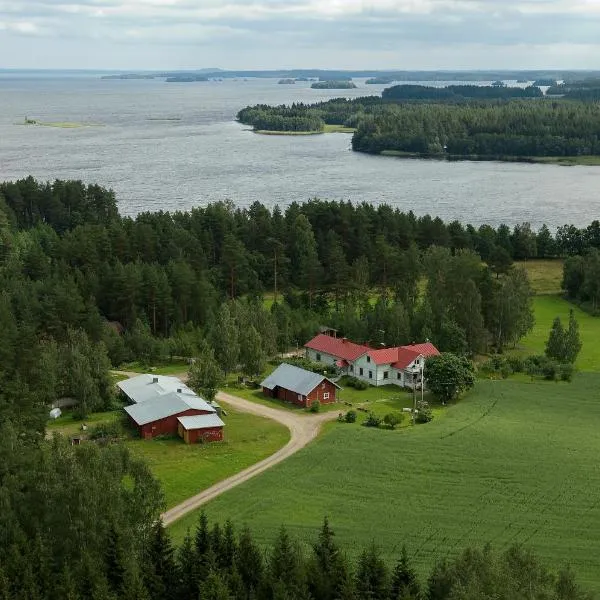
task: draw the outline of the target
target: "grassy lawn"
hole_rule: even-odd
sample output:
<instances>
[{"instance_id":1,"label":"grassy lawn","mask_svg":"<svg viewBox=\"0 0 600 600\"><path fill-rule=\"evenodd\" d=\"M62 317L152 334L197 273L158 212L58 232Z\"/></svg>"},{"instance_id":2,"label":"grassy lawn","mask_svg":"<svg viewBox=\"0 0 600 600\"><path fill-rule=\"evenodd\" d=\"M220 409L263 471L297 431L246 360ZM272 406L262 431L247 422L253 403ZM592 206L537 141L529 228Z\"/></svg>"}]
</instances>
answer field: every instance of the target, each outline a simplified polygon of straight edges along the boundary
<instances>
[{"instance_id":1,"label":"grassy lawn","mask_svg":"<svg viewBox=\"0 0 600 600\"><path fill-rule=\"evenodd\" d=\"M525 269L529 277L533 291L537 295L545 295L552 294L557 295L561 294L561 287L564 261L561 258L556 260L531 260L514 263Z\"/></svg>"},{"instance_id":2,"label":"grassy lawn","mask_svg":"<svg viewBox=\"0 0 600 600\"><path fill-rule=\"evenodd\" d=\"M178 438L158 440L131 440L126 443L135 456L145 459L153 473L161 483L165 496L167 507L171 507L216 483L248 467L272 454L288 442L290 436L287 428L271 420L256 416L238 412L224 404L227 414L225 419L225 441L216 443L188 445Z\"/></svg>"},{"instance_id":3,"label":"grassy lawn","mask_svg":"<svg viewBox=\"0 0 600 600\"><path fill-rule=\"evenodd\" d=\"M338 540L352 556L374 539L389 560L396 559L404 543L422 575L436 559L465 547L488 542L501 548L518 541L535 550L551 567L569 562L585 584L600 590L600 557L596 551L600 516L596 491L600 486L600 471L596 468L600 447L600 404L598 397L600 374L580 374L572 384L510 381L479 381L474 391L431 423L395 432L334 423L329 426L317 441L283 463L209 503L206 508L210 519L250 525L258 542L272 541L281 523L302 540L312 541L324 515L328 515ZM194 513L170 528L178 540L197 521Z\"/></svg>"},{"instance_id":4,"label":"grassy lawn","mask_svg":"<svg viewBox=\"0 0 600 600\"><path fill-rule=\"evenodd\" d=\"M72 412L64 412L58 419L49 421L46 427L47 432L51 434L55 432L67 436L75 435L80 432L82 423L84 423L89 426L95 426L104 423L111 423L119 419L122 414L122 410L115 410L115 411L92 413L84 420L74 419Z\"/></svg>"},{"instance_id":5,"label":"grassy lawn","mask_svg":"<svg viewBox=\"0 0 600 600\"><path fill-rule=\"evenodd\" d=\"M592 316L558 296L538 296L534 298L535 324L533 331L524 338L519 344L518 351L523 354L543 354L545 346L554 318L559 315L564 324L568 323L569 310L573 309L580 328L580 334L583 344L581 352L576 362L576 367L583 371L600 371L600 318Z\"/></svg>"}]
</instances>

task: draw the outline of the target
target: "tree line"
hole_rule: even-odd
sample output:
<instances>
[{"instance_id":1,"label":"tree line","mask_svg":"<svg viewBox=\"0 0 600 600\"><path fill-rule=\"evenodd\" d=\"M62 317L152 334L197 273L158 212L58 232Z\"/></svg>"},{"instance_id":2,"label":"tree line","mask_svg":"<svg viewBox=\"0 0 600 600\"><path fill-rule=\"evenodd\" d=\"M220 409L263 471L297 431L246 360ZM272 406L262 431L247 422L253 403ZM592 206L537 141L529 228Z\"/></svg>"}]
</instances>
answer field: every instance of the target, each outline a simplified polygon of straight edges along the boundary
<instances>
[{"instance_id":1,"label":"tree line","mask_svg":"<svg viewBox=\"0 0 600 600\"><path fill-rule=\"evenodd\" d=\"M458 102L466 100L505 100L517 98L540 98L544 95L538 86L519 87L510 87L502 85L483 86L473 85L452 85L444 87L437 87L405 84L393 86L382 91L382 100L395 101L423 100L439 102Z\"/></svg>"}]
</instances>

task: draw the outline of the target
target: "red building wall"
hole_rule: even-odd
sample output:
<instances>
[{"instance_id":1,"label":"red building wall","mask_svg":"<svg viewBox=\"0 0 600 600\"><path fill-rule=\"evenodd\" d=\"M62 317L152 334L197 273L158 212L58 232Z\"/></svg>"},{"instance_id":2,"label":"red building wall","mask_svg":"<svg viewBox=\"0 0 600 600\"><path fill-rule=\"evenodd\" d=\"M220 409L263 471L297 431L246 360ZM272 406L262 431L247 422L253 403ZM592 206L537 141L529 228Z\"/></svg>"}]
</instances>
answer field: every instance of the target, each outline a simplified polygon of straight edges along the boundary
<instances>
[{"instance_id":1,"label":"red building wall","mask_svg":"<svg viewBox=\"0 0 600 600\"><path fill-rule=\"evenodd\" d=\"M271 391L263 387L263 395L277 398L283 401L304 407L309 407L313 401L318 400L322 405L336 402L336 394L337 388L330 381L325 381L316 387L306 396L300 396L296 393L281 387L278 387ZM325 401L323 397L326 392L330 395Z\"/></svg>"},{"instance_id":2,"label":"red building wall","mask_svg":"<svg viewBox=\"0 0 600 600\"><path fill-rule=\"evenodd\" d=\"M191 430L187 431L188 436L185 442L192 444L196 443L200 440L209 442L216 441L222 441L223 437L223 427L210 427L212 428L207 428Z\"/></svg>"},{"instance_id":3,"label":"red building wall","mask_svg":"<svg viewBox=\"0 0 600 600\"><path fill-rule=\"evenodd\" d=\"M210 414L210 412L196 409L188 409L186 411L155 421L139 426L132 420L142 439L149 439L161 435L176 435L178 431L178 424L177 417L205 414Z\"/></svg>"}]
</instances>

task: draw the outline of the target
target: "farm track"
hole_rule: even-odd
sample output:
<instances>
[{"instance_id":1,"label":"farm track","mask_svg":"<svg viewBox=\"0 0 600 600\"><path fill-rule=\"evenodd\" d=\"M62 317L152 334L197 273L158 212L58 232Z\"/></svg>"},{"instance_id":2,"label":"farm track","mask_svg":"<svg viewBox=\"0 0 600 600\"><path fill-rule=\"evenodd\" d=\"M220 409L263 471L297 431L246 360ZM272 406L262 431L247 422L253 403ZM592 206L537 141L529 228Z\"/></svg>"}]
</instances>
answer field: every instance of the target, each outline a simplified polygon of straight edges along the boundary
<instances>
[{"instance_id":1,"label":"farm track","mask_svg":"<svg viewBox=\"0 0 600 600\"><path fill-rule=\"evenodd\" d=\"M303 448L317 437L323 423L337 418L337 413L332 412L315 415L302 415L262 405L228 394L219 392L216 396L218 400L240 411L275 420L284 425L290 430L291 436L289 442L282 448L267 458L236 474L212 486L165 512L161 515L164 525L168 526L180 518L227 491L262 473L268 469L283 461Z\"/></svg>"}]
</instances>

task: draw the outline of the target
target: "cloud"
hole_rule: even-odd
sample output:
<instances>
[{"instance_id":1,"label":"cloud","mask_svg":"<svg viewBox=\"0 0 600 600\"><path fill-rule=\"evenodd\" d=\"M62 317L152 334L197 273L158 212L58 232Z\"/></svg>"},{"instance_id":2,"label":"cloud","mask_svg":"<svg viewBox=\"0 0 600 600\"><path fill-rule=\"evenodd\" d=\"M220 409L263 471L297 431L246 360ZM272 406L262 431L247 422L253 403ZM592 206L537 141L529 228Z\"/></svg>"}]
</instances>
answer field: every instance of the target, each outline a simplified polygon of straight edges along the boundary
<instances>
[{"instance_id":1,"label":"cloud","mask_svg":"<svg viewBox=\"0 0 600 600\"><path fill-rule=\"evenodd\" d=\"M42 60L59 60L65 54L62 66L102 66L98 61L103 56L113 65L117 59L116 43L128 47L118 60L123 68L139 67L156 68L156 64L133 64L130 57L146 55L153 60L161 47L171 63L159 66L178 68L211 47L210 63L231 67L258 66L241 64L254 57L264 66L342 66L348 56L364 56L363 60L348 66L417 68L435 57L453 57L456 67L470 68L487 59L490 67L498 68L503 59L506 67L554 66L527 64L532 60L543 60L545 47L548 60L573 61L571 67L598 67L593 56L599 56L600 4L597 0L26 0L0 0L0 51L19 60L18 54L9 51L19 37L44 37L38 49ZM565 53L560 56L548 49L559 47ZM305 62L320 57L319 64ZM69 45L69 57L62 49ZM367 57L374 63L363 64Z\"/></svg>"}]
</instances>

